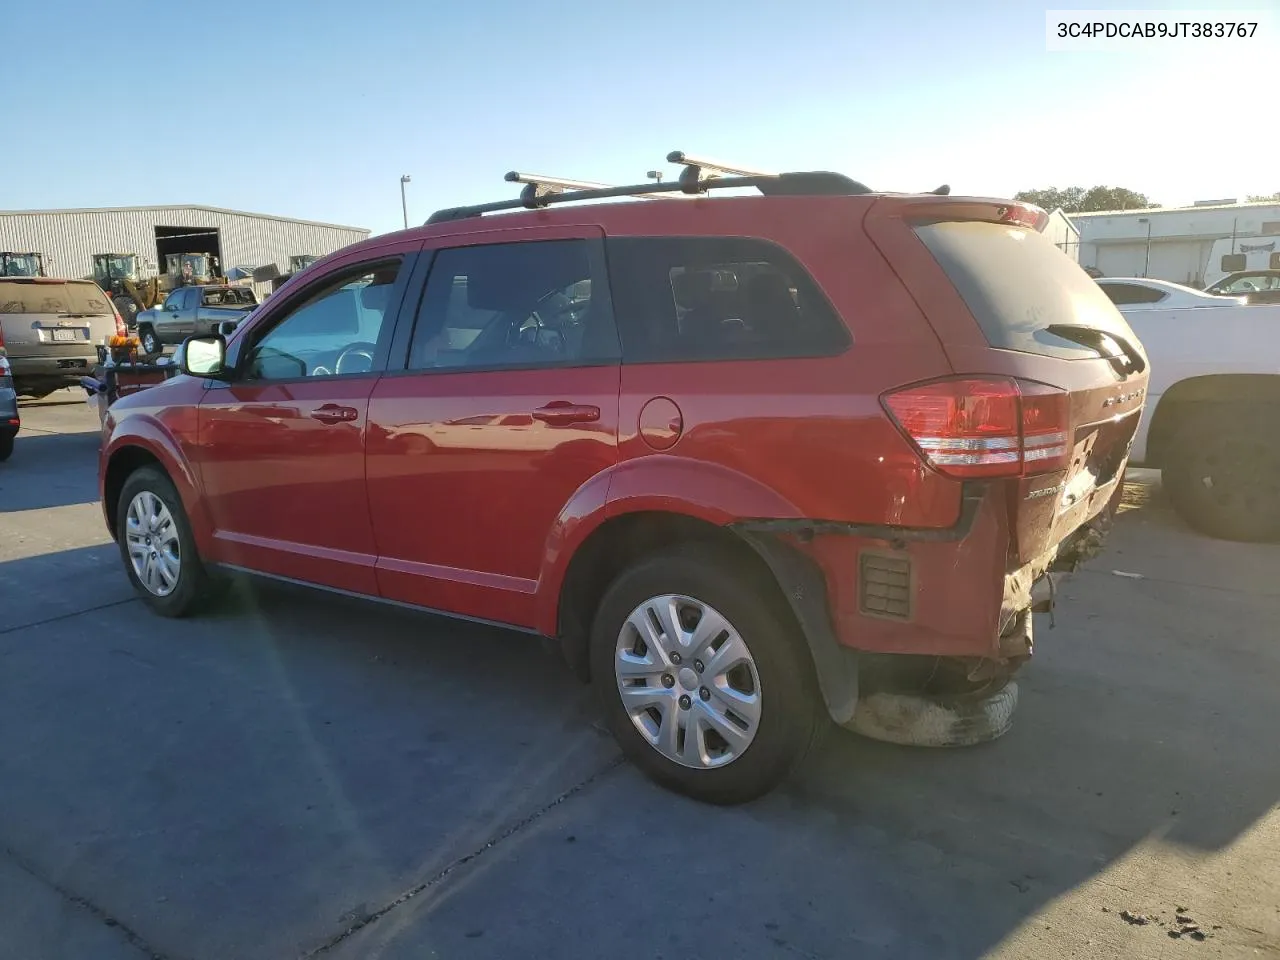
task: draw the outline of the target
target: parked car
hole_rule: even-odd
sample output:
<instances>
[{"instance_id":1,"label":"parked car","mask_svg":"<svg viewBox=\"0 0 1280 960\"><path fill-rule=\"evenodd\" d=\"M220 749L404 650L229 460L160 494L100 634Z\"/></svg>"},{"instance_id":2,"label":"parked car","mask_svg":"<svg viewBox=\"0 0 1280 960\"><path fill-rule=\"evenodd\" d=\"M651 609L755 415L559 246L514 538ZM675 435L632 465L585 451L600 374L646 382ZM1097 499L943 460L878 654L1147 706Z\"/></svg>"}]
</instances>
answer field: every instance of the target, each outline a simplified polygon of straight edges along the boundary
<instances>
[{"instance_id":1,"label":"parked car","mask_svg":"<svg viewBox=\"0 0 1280 960\"><path fill-rule=\"evenodd\" d=\"M9 362L6 356L0 351L0 462L8 460L14 449L16 437L20 429L20 414Z\"/></svg>"},{"instance_id":2,"label":"parked car","mask_svg":"<svg viewBox=\"0 0 1280 960\"><path fill-rule=\"evenodd\" d=\"M2 277L0 281L0 348L6 351L18 394L40 397L66 386L75 386L97 363L96 345L125 332L123 323L111 302L97 285L90 281L37 277Z\"/></svg>"},{"instance_id":3,"label":"parked car","mask_svg":"<svg viewBox=\"0 0 1280 960\"><path fill-rule=\"evenodd\" d=\"M1244 297L1249 304L1272 303L1280 303L1280 269L1260 269L1233 273L1206 288L1207 293Z\"/></svg>"},{"instance_id":4,"label":"parked car","mask_svg":"<svg viewBox=\"0 0 1280 960\"><path fill-rule=\"evenodd\" d=\"M1119 308L1148 351L1153 366L1148 389L1148 400L1132 451L1133 463L1162 469L1162 484L1174 508L1187 522L1208 535L1235 540L1280 540L1280 441L1273 424L1280 411L1280 304L1243 305L1235 298L1224 298L1184 289L1155 304L1118 303ZM1124 284L1158 283L1125 279Z\"/></svg>"},{"instance_id":5,"label":"parked car","mask_svg":"<svg viewBox=\"0 0 1280 960\"><path fill-rule=\"evenodd\" d=\"M1187 309L1203 307L1220 307L1233 304L1243 306L1248 304L1246 298L1221 295L1199 290L1169 281L1146 278L1098 278L1097 282L1109 299L1126 313L1152 309Z\"/></svg>"},{"instance_id":6,"label":"parked car","mask_svg":"<svg viewBox=\"0 0 1280 960\"><path fill-rule=\"evenodd\" d=\"M136 330L144 352L153 355L160 353L164 345L181 343L186 337L217 333L224 323L237 323L259 305L252 288L219 285L181 287L171 292L161 305L137 314Z\"/></svg>"},{"instance_id":7,"label":"parked car","mask_svg":"<svg viewBox=\"0 0 1280 960\"><path fill-rule=\"evenodd\" d=\"M242 571L510 626L556 639L571 666L598 689L611 727L627 755L659 782L710 802L737 802L763 794L795 767L825 717L848 724L872 676L954 701L1011 704L1009 678L1031 656L1031 614L1051 572L1087 559L1105 534L1142 406L1147 377L1141 344L1097 285L1039 232L1045 212L1004 200L875 193L846 177L820 173L718 178L694 189L757 188L762 194L683 202L568 204L619 195L590 190L529 201L549 209L487 215L522 202L441 211L428 226L363 241L298 274L230 336L189 338L181 349L182 375L118 401L108 411L99 471L104 516L135 589L158 614L185 616L211 596L218 573Z\"/></svg>"}]
</instances>

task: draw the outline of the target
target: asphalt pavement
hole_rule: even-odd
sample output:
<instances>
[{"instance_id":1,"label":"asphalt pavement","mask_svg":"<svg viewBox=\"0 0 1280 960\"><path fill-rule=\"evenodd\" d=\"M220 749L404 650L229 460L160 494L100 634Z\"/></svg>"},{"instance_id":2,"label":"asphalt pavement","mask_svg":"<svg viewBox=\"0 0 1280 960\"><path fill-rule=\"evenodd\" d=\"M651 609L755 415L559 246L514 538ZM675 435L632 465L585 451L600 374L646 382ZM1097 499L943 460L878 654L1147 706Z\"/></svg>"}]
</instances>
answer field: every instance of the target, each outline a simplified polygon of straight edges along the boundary
<instances>
[{"instance_id":1,"label":"asphalt pavement","mask_svg":"<svg viewBox=\"0 0 1280 960\"><path fill-rule=\"evenodd\" d=\"M911 750L835 732L795 780L762 801L729 810L702 806L662 791L625 764L599 727L589 695L540 643L518 634L281 588L242 588L216 613L178 623L155 618L133 598L96 501L97 420L80 396L68 391L26 405L15 455L0 467L0 959L14 958L326 958L851 958L1280 957L1280 743L1275 734L1280 702L1280 546L1220 543L1188 532L1163 504L1156 476L1135 475L1108 550L1062 589L1054 626L1038 618L1036 658L1023 675L1015 729L994 745L951 751Z\"/></svg>"}]
</instances>

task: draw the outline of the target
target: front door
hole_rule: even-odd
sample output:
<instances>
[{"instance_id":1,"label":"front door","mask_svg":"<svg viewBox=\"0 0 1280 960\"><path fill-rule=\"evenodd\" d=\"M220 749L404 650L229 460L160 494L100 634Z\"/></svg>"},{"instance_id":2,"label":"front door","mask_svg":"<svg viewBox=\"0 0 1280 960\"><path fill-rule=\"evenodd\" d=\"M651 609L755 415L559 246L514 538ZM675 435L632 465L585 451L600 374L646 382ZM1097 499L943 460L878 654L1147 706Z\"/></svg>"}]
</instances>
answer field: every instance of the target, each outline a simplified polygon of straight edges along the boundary
<instances>
[{"instance_id":1,"label":"front door","mask_svg":"<svg viewBox=\"0 0 1280 960\"><path fill-rule=\"evenodd\" d=\"M401 245L377 249L341 262L278 305L272 304L233 345L234 377L209 389L201 403L199 428L200 470L213 523L216 560L266 573L376 596L375 555L364 474L364 439L369 399L385 360L413 254Z\"/></svg>"},{"instance_id":2,"label":"front door","mask_svg":"<svg viewBox=\"0 0 1280 960\"><path fill-rule=\"evenodd\" d=\"M604 277L601 233L593 228L521 230L521 241L440 249L435 253L408 347L404 372L387 374L377 385L370 403L367 469L373 530L379 553L378 578L383 596L455 613L525 626L534 624L534 598L548 541L576 491L617 462L618 346Z\"/></svg>"}]
</instances>

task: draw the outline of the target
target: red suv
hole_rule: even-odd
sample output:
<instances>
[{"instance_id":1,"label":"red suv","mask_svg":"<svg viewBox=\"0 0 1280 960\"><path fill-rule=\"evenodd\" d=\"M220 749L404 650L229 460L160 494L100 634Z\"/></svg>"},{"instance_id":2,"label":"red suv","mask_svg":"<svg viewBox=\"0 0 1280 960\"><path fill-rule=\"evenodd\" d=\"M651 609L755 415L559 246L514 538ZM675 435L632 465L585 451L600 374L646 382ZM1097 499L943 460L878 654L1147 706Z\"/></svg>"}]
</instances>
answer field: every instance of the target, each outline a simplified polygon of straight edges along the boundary
<instances>
[{"instance_id":1,"label":"red suv","mask_svg":"<svg viewBox=\"0 0 1280 960\"><path fill-rule=\"evenodd\" d=\"M1103 534L1144 399L1146 356L1101 288L1040 233L1044 211L1002 200L879 193L829 172L714 178L691 160L681 182L553 193L532 182L521 200L441 211L424 227L367 239L299 272L230 337L194 337L181 348L183 375L114 403L105 420L99 483L107 522L135 588L158 614L181 617L208 597L220 571L247 572L509 626L557 639L572 667L600 690L612 729L627 755L661 783L708 801L737 802L765 793L794 767L828 716L847 725L867 691L905 687L935 697L989 696L1030 656L1030 613L1047 574L1085 559ZM651 202L571 204L626 195Z\"/></svg>"}]
</instances>

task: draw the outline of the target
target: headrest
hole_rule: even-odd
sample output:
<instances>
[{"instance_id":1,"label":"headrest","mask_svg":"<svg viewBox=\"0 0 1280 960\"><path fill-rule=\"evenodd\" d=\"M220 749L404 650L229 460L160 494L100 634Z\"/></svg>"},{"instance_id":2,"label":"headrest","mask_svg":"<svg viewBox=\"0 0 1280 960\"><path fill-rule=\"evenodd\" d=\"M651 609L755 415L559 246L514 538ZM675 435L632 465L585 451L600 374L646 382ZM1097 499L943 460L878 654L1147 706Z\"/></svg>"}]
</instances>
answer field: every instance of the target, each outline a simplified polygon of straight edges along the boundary
<instances>
[{"instance_id":1,"label":"headrest","mask_svg":"<svg viewBox=\"0 0 1280 960\"><path fill-rule=\"evenodd\" d=\"M714 278L710 272L687 271L676 276L672 281L673 290L677 302L682 308L691 309L705 305L710 299Z\"/></svg>"}]
</instances>

